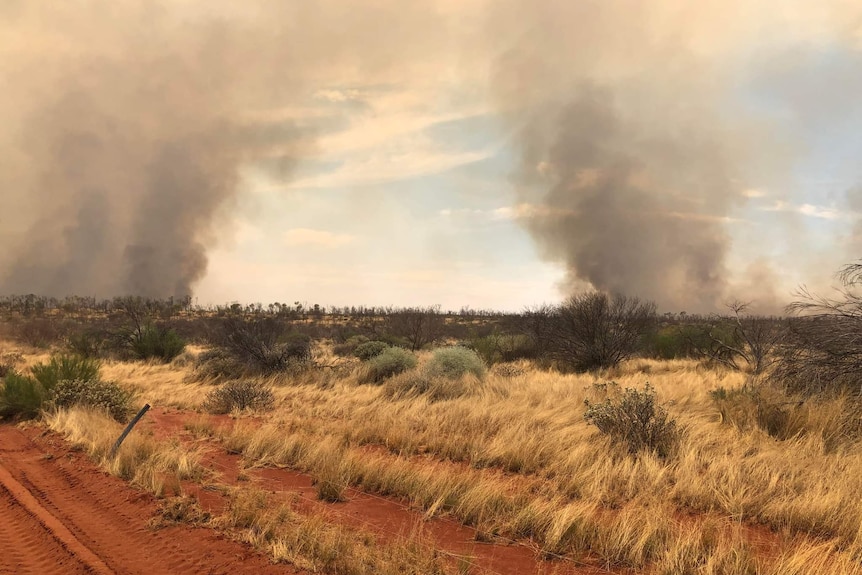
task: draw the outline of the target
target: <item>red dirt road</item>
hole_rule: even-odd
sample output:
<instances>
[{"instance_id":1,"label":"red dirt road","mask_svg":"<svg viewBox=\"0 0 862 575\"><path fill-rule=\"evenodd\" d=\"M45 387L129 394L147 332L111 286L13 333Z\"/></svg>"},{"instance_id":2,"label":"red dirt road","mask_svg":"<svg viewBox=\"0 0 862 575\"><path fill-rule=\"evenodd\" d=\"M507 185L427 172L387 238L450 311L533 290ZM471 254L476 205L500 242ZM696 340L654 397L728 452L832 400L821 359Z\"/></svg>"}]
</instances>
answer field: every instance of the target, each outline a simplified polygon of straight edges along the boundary
<instances>
[{"instance_id":1,"label":"red dirt road","mask_svg":"<svg viewBox=\"0 0 862 575\"><path fill-rule=\"evenodd\" d=\"M71 452L62 441L52 436L39 437L39 429L22 430L9 425L0 425L0 574L37 575L93 573L98 574L282 574L299 572L289 566L272 564L261 555L209 529L180 526L153 531L147 527L147 522L158 510L155 499L98 470L83 454Z\"/></svg>"}]
</instances>

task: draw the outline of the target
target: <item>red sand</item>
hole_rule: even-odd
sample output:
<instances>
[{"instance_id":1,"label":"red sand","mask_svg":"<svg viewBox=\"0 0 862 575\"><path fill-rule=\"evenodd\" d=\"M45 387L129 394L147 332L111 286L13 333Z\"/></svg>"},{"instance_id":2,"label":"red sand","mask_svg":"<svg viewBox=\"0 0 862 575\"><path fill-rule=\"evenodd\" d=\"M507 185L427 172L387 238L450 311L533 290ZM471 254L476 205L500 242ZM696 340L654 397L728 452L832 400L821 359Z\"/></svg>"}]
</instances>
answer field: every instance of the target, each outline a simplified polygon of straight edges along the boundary
<instances>
[{"instance_id":1,"label":"red sand","mask_svg":"<svg viewBox=\"0 0 862 575\"><path fill-rule=\"evenodd\" d=\"M98 469L82 454L71 451L64 442L51 435L42 435L37 427L24 430L8 425L0 426L0 574L37 575L91 573L142 574L282 574L299 572L289 566L272 564L260 554L209 529L178 526L152 531L146 523L158 512L156 500Z\"/></svg>"}]
</instances>

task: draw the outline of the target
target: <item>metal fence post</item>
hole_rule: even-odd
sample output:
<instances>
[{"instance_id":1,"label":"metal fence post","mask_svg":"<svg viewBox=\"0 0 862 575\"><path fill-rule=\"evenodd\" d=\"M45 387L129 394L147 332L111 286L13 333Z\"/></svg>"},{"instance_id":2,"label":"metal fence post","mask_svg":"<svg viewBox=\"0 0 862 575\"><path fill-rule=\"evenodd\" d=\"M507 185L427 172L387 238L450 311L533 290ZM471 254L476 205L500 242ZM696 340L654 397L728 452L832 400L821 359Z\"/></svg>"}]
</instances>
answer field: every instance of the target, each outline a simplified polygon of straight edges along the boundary
<instances>
[{"instance_id":1,"label":"metal fence post","mask_svg":"<svg viewBox=\"0 0 862 575\"><path fill-rule=\"evenodd\" d=\"M132 429L151 407L147 402L130 422L112 447L110 454L111 459L115 456L120 446Z\"/></svg>"}]
</instances>

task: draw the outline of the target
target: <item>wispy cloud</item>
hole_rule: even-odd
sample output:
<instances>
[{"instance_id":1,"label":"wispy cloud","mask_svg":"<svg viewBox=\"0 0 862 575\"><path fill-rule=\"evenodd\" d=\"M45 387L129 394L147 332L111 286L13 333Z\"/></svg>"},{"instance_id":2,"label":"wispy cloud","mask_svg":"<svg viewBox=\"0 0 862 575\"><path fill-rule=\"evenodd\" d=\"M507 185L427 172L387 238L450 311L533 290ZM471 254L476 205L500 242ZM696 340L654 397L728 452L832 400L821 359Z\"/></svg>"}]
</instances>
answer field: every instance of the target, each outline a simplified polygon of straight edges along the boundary
<instances>
[{"instance_id":1,"label":"wispy cloud","mask_svg":"<svg viewBox=\"0 0 862 575\"><path fill-rule=\"evenodd\" d=\"M760 208L762 211L777 212L785 212L796 213L810 217L833 220L845 218L847 216L833 207L821 206L806 203L802 204L794 204L780 200L777 200L771 204Z\"/></svg>"}]
</instances>

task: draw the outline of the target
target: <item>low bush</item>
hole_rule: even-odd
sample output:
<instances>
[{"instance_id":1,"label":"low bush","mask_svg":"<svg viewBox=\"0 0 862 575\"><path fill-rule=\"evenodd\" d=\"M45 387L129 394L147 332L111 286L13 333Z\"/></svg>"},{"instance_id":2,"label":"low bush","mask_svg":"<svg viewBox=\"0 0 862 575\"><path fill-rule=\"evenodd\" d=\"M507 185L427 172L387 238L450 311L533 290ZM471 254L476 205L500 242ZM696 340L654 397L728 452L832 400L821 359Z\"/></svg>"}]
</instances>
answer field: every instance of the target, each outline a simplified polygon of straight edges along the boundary
<instances>
[{"instance_id":1,"label":"low bush","mask_svg":"<svg viewBox=\"0 0 862 575\"><path fill-rule=\"evenodd\" d=\"M236 380L224 384L208 393L203 404L204 409L212 413L219 414L229 413L234 410L267 410L273 408L275 399L271 389L267 386L258 382L249 380Z\"/></svg>"},{"instance_id":2,"label":"low bush","mask_svg":"<svg viewBox=\"0 0 862 575\"><path fill-rule=\"evenodd\" d=\"M308 367L312 358L310 337L303 334L286 334L287 325L275 318L268 318L245 321L239 318L229 318L222 323L222 333L218 344L251 372L268 374Z\"/></svg>"},{"instance_id":3,"label":"low bush","mask_svg":"<svg viewBox=\"0 0 862 575\"><path fill-rule=\"evenodd\" d=\"M355 335L348 338L344 342L333 344L333 353L338 356L343 357L354 355L355 350L361 345L369 341L368 337L361 335Z\"/></svg>"},{"instance_id":4,"label":"low bush","mask_svg":"<svg viewBox=\"0 0 862 575\"><path fill-rule=\"evenodd\" d=\"M508 363L523 359L535 359L537 354L535 344L527 335L513 334L492 334L487 336L473 339L469 342L468 347L477 353L487 365L493 365L497 363Z\"/></svg>"},{"instance_id":5,"label":"low bush","mask_svg":"<svg viewBox=\"0 0 862 575\"><path fill-rule=\"evenodd\" d=\"M365 362L381 354L388 346L385 342L379 341L368 341L357 346L352 354Z\"/></svg>"},{"instance_id":6,"label":"low bush","mask_svg":"<svg viewBox=\"0 0 862 575\"><path fill-rule=\"evenodd\" d=\"M23 362L23 356L19 353L4 353L0 358L0 378L4 378L7 374L15 371L16 365Z\"/></svg>"},{"instance_id":7,"label":"low bush","mask_svg":"<svg viewBox=\"0 0 862 575\"><path fill-rule=\"evenodd\" d=\"M435 350L431 358L424 368L429 377L439 377L452 380L461 378L467 374L471 374L480 380L485 377L487 370L485 364L476 352L464 347L449 347Z\"/></svg>"},{"instance_id":8,"label":"low bush","mask_svg":"<svg viewBox=\"0 0 862 575\"><path fill-rule=\"evenodd\" d=\"M66 339L66 348L74 355L81 357L92 359L98 358L103 356L105 352L107 337L103 334L92 331L84 331L82 332L70 334Z\"/></svg>"},{"instance_id":9,"label":"low bush","mask_svg":"<svg viewBox=\"0 0 862 575\"><path fill-rule=\"evenodd\" d=\"M392 347L388 347L384 351L367 362L367 370L365 378L367 382L379 383L393 376L406 371L415 367L418 362L416 356L411 352L402 348Z\"/></svg>"},{"instance_id":10,"label":"low bush","mask_svg":"<svg viewBox=\"0 0 862 575\"><path fill-rule=\"evenodd\" d=\"M130 339L130 351L135 358L143 360L152 359L157 359L164 363L169 363L184 351L186 344L185 340L174 330L162 326L146 325L139 333L135 333Z\"/></svg>"},{"instance_id":11,"label":"low bush","mask_svg":"<svg viewBox=\"0 0 862 575\"><path fill-rule=\"evenodd\" d=\"M777 440L787 440L801 435L814 434L822 438L828 450L848 440L857 440L862 434L862 421L859 417L859 405L854 399L846 397L809 398L803 395L792 396L775 387L767 385L756 386L748 385L738 388L728 389L721 387L709 392L719 412L722 424L731 425L741 430L760 429Z\"/></svg>"},{"instance_id":12,"label":"low bush","mask_svg":"<svg viewBox=\"0 0 862 575\"><path fill-rule=\"evenodd\" d=\"M16 326L15 335L17 340L22 343L39 348L47 348L55 344L60 342L63 338L66 325L62 322L58 320L46 318L30 318L22 320L20 324Z\"/></svg>"},{"instance_id":13,"label":"low bush","mask_svg":"<svg viewBox=\"0 0 862 575\"><path fill-rule=\"evenodd\" d=\"M643 391L627 387L617 400L609 398L599 404L584 400L587 407L584 418L589 424L594 425L604 434L608 435L614 442L625 445L630 453L635 454L647 449L660 457L667 457L675 450L680 436L680 431L675 421L670 418L666 410L657 404L655 390L647 383Z\"/></svg>"},{"instance_id":14,"label":"low bush","mask_svg":"<svg viewBox=\"0 0 862 575\"><path fill-rule=\"evenodd\" d=\"M200 379L219 380L224 380L239 379L246 375L246 367L224 349L220 348L216 348L203 352L196 357L194 370L196 377Z\"/></svg>"},{"instance_id":15,"label":"low bush","mask_svg":"<svg viewBox=\"0 0 862 575\"><path fill-rule=\"evenodd\" d=\"M67 380L91 381L99 379L100 361L73 355L60 355L52 357L48 363L42 363L32 366L31 371L33 376L41 385L45 392L50 393L60 381Z\"/></svg>"},{"instance_id":16,"label":"low bush","mask_svg":"<svg viewBox=\"0 0 862 575\"><path fill-rule=\"evenodd\" d=\"M0 389L0 416L7 417L14 417L31 418L38 415L46 396L45 390L39 382L31 377L24 376L14 371L9 371L3 379Z\"/></svg>"},{"instance_id":17,"label":"low bush","mask_svg":"<svg viewBox=\"0 0 862 575\"><path fill-rule=\"evenodd\" d=\"M115 383L98 380L61 380L55 386L50 394L50 403L56 408L67 408L78 405L90 407L106 411L112 417L118 421L125 421L132 411L131 404L132 394Z\"/></svg>"}]
</instances>

